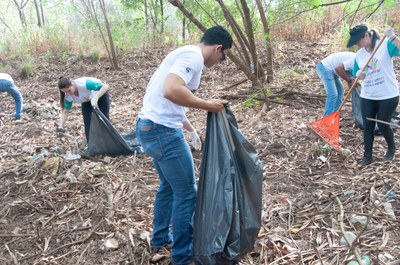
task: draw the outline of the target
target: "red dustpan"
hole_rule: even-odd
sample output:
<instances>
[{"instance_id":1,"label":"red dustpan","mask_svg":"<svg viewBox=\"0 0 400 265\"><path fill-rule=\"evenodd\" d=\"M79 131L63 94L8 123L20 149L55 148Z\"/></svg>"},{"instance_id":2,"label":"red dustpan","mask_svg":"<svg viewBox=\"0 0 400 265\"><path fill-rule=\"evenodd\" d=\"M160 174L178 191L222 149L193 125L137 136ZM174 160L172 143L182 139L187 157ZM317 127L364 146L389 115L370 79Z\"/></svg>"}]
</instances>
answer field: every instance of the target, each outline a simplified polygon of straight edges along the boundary
<instances>
[{"instance_id":1,"label":"red dustpan","mask_svg":"<svg viewBox=\"0 0 400 265\"><path fill-rule=\"evenodd\" d=\"M339 129L340 115L340 111L344 104L359 80L358 76L350 88L337 111L330 114L320 119L313 122L308 125L311 129L319 135L319 136L336 150L339 151L340 147L339 138ZM365 65L361 71L365 71L366 68L385 38L383 37Z\"/></svg>"}]
</instances>

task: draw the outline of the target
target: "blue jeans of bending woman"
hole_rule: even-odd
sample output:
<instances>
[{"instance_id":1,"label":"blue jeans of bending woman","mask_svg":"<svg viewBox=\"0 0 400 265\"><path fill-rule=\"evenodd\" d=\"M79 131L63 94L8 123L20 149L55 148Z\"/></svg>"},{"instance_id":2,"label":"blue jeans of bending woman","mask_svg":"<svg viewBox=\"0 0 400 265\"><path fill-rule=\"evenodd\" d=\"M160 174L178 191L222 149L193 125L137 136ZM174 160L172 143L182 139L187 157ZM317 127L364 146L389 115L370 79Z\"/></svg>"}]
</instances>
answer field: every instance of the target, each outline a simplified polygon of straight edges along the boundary
<instances>
[{"instance_id":1,"label":"blue jeans of bending woman","mask_svg":"<svg viewBox=\"0 0 400 265\"><path fill-rule=\"evenodd\" d=\"M391 122L391 118L393 113L397 107L399 100L399 96L393 98L382 100L373 100L361 98L361 109L363 118L364 128L364 156L368 157L372 157L372 152L374 137L375 121L371 121L367 119L368 117L380 120L387 122ZM388 145L388 150L390 149L394 150L395 146L394 135L390 125L378 123L378 127Z\"/></svg>"},{"instance_id":2,"label":"blue jeans of bending woman","mask_svg":"<svg viewBox=\"0 0 400 265\"><path fill-rule=\"evenodd\" d=\"M153 122L147 119L138 119L136 125L136 135L142 146L145 153L151 157L153 164L159 175L160 183L156 196L154 204L154 214L152 244L153 248L159 248L172 243L172 259L175 265L187 265L193 260L193 218L196 196L196 186L194 166L192 155L181 129L170 128ZM172 221L172 237L170 227Z\"/></svg>"},{"instance_id":3,"label":"blue jeans of bending woman","mask_svg":"<svg viewBox=\"0 0 400 265\"><path fill-rule=\"evenodd\" d=\"M2 92L6 92L14 99L15 103L15 119L20 119L22 114L23 104L23 99L21 94L19 90L16 85L12 82L8 80L6 80L0 79L0 93Z\"/></svg>"},{"instance_id":4,"label":"blue jeans of bending woman","mask_svg":"<svg viewBox=\"0 0 400 265\"><path fill-rule=\"evenodd\" d=\"M327 95L326 100L324 112L324 117L338 110L342 102L343 98L343 91L344 91L342 82L340 80L339 76L332 70L327 68L320 62L316 67L316 71L321 81L322 81Z\"/></svg>"}]
</instances>

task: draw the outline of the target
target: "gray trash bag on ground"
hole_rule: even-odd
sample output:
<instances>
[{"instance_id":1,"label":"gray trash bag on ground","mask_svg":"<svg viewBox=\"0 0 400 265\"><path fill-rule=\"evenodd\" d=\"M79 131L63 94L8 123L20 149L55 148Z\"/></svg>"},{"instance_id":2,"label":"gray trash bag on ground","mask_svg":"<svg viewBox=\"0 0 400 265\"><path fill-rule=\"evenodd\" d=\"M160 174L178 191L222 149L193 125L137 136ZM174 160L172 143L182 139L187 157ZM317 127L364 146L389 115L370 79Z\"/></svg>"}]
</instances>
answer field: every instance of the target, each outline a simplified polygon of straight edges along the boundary
<instances>
[{"instance_id":1,"label":"gray trash bag on ground","mask_svg":"<svg viewBox=\"0 0 400 265\"><path fill-rule=\"evenodd\" d=\"M137 139L134 131L127 134L120 135L110 122L99 109L94 109L96 110L92 111L90 129L90 134L87 153L91 156L100 155L108 155L112 156L125 155L129 155L143 153L142 147Z\"/></svg>"},{"instance_id":2,"label":"gray trash bag on ground","mask_svg":"<svg viewBox=\"0 0 400 265\"><path fill-rule=\"evenodd\" d=\"M217 113L208 113L207 122L207 130L200 170L200 177L194 219L194 256L196 264L207 265L213 265L236 264L253 246L261 226L262 184L262 165L254 148L245 138L238 129L236 121L231 111L227 108Z\"/></svg>"}]
</instances>

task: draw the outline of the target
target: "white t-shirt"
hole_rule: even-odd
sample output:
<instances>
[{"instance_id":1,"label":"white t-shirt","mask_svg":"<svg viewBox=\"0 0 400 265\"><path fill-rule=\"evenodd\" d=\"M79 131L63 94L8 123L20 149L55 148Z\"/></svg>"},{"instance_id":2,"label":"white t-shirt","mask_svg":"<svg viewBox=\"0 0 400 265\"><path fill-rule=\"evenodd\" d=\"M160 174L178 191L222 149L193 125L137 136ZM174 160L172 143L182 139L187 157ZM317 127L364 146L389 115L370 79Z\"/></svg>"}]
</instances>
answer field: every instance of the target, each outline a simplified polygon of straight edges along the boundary
<instances>
[{"instance_id":1,"label":"white t-shirt","mask_svg":"<svg viewBox=\"0 0 400 265\"><path fill-rule=\"evenodd\" d=\"M0 73L0 80L6 80L10 81L14 83L13 79L12 78L9 74L4 73Z\"/></svg>"},{"instance_id":2,"label":"white t-shirt","mask_svg":"<svg viewBox=\"0 0 400 265\"><path fill-rule=\"evenodd\" d=\"M65 109L71 109L72 105L72 102L79 103L83 103L88 102L96 95L103 85L101 81L99 79L91 77L82 77L71 81L76 84L78 91L79 95L78 96L67 94L65 96Z\"/></svg>"},{"instance_id":3,"label":"white t-shirt","mask_svg":"<svg viewBox=\"0 0 400 265\"><path fill-rule=\"evenodd\" d=\"M145 95L143 101L143 106L139 114L139 118L143 118L151 120L155 123L163 125L172 128L181 128L183 123L186 119L186 108L176 104L167 99L163 95L164 83L168 74L172 73L177 75L185 81L185 85L189 90L194 91L198 89L204 64L204 59L200 47L193 45L188 45L177 49L169 53L152 76L147 86Z\"/></svg>"},{"instance_id":4,"label":"white t-shirt","mask_svg":"<svg viewBox=\"0 0 400 265\"><path fill-rule=\"evenodd\" d=\"M351 68L346 69L346 65L345 64L345 69L346 71L350 69L352 69L353 65L351 62L354 62L354 57L355 59L356 54L352 52L339 52L330 55L323 59L321 62L325 67L331 70L336 74L335 68L339 66L341 64L350 60ZM347 67L349 67L348 64Z\"/></svg>"},{"instance_id":5,"label":"white t-shirt","mask_svg":"<svg viewBox=\"0 0 400 265\"><path fill-rule=\"evenodd\" d=\"M355 55L354 53L354 57L344 62L343 63L345 72L346 71L352 71L354 66L354 61Z\"/></svg>"},{"instance_id":6,"label":"white t-shirt","mask_svg":"<svg viewBox=\"0 0 400 265\"><path fill-rule=\"evenodd\" d=\"M399 50L392 42L385 39L380 47L376 52L373 58L369 63L367 68L365 70L366 76L362 83L362 88L360 97L373 100L382 100L392 98L398 96L399 92L396 77L394 70L392 56L399 56ZM357 53L353 73L356 72L361 68L365 66L371 55L372 54L368 52L362 47Z\"/></svg>"}]
</instances>

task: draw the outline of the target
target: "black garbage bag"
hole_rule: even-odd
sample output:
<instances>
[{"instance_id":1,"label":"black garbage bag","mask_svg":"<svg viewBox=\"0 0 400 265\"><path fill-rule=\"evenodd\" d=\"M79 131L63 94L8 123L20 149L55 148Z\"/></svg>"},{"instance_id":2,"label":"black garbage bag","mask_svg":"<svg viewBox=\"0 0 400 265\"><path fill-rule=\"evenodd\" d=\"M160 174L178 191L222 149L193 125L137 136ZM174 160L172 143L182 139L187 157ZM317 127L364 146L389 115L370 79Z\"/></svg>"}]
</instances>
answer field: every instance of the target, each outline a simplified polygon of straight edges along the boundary
<instances>
[{"instance_id":1,"label":"black garbage bag","mask_svg":"<svg viewBox=\"0 0 400 265\"><path fill-rule=\"evenodd\" d=\"M92 111L90 129L90 134L87 153L92 156L99 155L108 155L112 156L125 155L129 155L143 153L142 147L137 139L134 131L126 134L120 135L110 122L99 109L94 109L96 110Z\"/></svg>"},{"instance_id":2,"label":"black garbage bag","mask_svg":"<svg viewBox=\"0 0 400 265\"><path fill-rule=\"evenodd\" d=\"M246 140L237 127L237 123L230 109L227 108L217 113L208 113L207 122L207 130L200 170L200 177L194 219L194 256L196 264L213 265L236 264L240 258L250 250L253 246L261 226L262 180L262 165L253 146Z\"/></svg>"}]
</instances>

